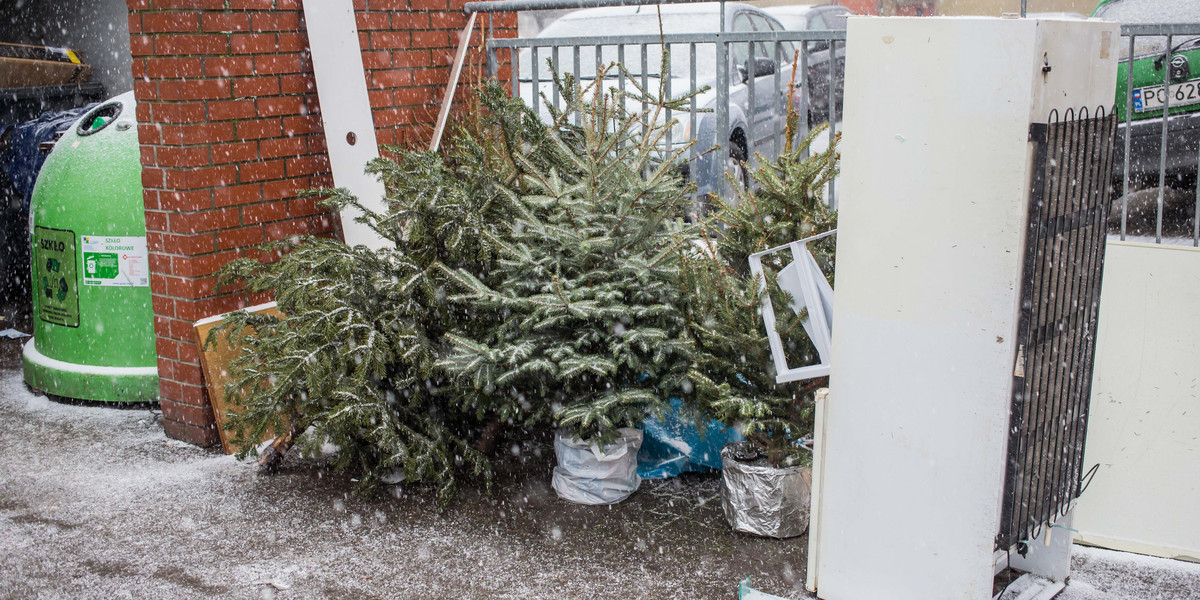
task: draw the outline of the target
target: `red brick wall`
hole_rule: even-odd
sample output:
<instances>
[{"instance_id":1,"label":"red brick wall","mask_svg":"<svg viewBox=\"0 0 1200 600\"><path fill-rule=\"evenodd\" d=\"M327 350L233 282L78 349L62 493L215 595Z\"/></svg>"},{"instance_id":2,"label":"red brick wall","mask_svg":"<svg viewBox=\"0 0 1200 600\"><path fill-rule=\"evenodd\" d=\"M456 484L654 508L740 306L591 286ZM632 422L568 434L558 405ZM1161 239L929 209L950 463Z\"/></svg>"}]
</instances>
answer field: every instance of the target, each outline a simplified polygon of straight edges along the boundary
<instances>
[{"instance_id":1,"label":"red brick wall","mask_svg":"<svg viewBox=\"0 0 1200 600\"><path fill-rule=\"evenodd\" d=\"M880 0L838 0L833 3L848 7L854 14L863 15L875 15L879 14Z\"/></svg>"},{"instance_id":2,"label":"red brick wall","mask_svg":"<svg viewBox=\"0 0 1200 600\"><path fill-rule=\"evenodd\" d=\"M193 324L198 319L270 299L217 289L214 273L227 262L240 256L258 256L257 245L297 234L338 235L338 218L317 208L315 199L298 197L301 190L332 184L300 0L127 0L140 142L162 409L167 435L203 446L218 440L201 371ZM445 85L460 30L465 24L461 0L354 0L366 77L379 144L415 144L428 137ZM496 21L506 35L515 33L515 15Z\"/></svg>"},{"instance_id":3,"label":"red brick wall","mask_svg":"<svg viewBox=\"0 0 1200 600\"><path fill-rule=\"evenodd\" d=\"M915 16L936 16L938 2L934 0L837 0L835 3L846 7L856 14L863 15Z\"/></svg>"}]
</instances>

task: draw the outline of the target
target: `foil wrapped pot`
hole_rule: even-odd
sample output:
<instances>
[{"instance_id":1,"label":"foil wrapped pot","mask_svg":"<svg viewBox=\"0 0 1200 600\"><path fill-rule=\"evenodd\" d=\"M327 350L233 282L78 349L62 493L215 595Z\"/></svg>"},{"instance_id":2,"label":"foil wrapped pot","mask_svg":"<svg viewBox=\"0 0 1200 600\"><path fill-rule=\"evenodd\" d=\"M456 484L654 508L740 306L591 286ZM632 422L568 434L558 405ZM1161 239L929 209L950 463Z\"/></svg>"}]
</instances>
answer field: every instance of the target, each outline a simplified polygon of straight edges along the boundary
<instances>
[{"instance_id":1,"label":"foil wrapped pot","mask_svg":"<svg viewBox=\"0 0 1200 600\"><path fill-rule=\"evenodd\" d=\"M776 468L769 465L766 460L758 457L757 449L748 442L734 442L725 446L721 451L722 467L722 501L725 517L735 531L773 538L787 538L804 534L809 524L811 480L811 468L799 466Z\"/></svg>"}]
</instances>

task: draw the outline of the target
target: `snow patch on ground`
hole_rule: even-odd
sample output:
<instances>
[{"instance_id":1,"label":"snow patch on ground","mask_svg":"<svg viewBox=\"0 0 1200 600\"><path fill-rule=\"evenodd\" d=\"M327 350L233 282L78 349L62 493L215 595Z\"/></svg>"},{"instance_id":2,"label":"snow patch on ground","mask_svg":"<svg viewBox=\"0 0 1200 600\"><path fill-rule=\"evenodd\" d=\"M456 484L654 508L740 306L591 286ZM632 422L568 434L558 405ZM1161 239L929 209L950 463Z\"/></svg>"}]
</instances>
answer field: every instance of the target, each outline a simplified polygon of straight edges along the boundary
<instances>
[{"instance_id":1,"label":"snow patch on ground","mask_svg":"<svg viewBox=\"0 0 1200 600\"><path fill-rule=\"evenodd\" d=\"M0 372L0 598L267 598L286 599L331 598L660 599L680 600L734 598L738 582L752 574L757 590L791 598L802 598L807 539L768 540L732 533L722 519L717 476L697 475L646 483L630 500L612 507L583 507L558 500L549 486L552 456L549 439L522 441L522 452L500 468L495 494L489 498L466 484L454 505L438 514L428 494L408 489L398 498L364 499L348 494L354 483L311 464L295 465L272 477L259 476L252 463L166 439L157 410L59 404L28 392L17 369ZM1061 600L1200 599L1200 565L1087 548L1076 548L1075 573Z\"/></svg>"},{"instance_id":2,"label":"snow patch on ground","mask_svg":"<svg viewBox=\"0 0 1200 600\"><path fill-rule=\"evenodd\" d=\"M164 438L157 410L59 404L28 392L16 370L0 370L0 548L0 598L496 598L501 599L730 598L740 580L752 574L767 592L795 595L803 581L781 575L803 569L806 540L762 540L731 533L721 515L715 476L647 483L631 499L615 507L582 507L559 501L548 485L552 456L548 439L534 442L545 447L505 459L515 471L498 473L497 492L489 498L465 484L456 503L439 514L428 493L408 489L398 498L361 499L348 493L354 482L322 471L317 463L294 465L275 476L259 476L253 464Z\"/></svg>"},{"instance_id":3,"label":"snow patch on ground","mask_svg":"<svg viewBox=\"0 0 1200 600\"><path fill-rule=\"evenodd\" d=\"M1058 596L1059 600L1200 600L1200 564L1076 545L1072 554L1072 572L1067 589Z\"/></svg>"}]
</instances>

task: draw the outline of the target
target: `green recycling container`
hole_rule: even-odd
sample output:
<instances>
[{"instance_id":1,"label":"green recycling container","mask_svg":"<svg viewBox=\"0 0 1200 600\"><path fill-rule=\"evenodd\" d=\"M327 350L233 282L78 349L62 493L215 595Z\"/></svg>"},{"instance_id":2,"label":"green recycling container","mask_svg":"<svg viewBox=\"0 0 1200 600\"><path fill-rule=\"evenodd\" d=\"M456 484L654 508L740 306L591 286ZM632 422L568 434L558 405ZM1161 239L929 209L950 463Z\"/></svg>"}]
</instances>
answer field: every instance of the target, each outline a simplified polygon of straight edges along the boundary
<instances>
[{"instance_id":1,"label":"green recycling container","mask_svg":"<svg viewBox=\"0 0 1200 600\"><path fill-rule=\"evenodd\" d=\"M68 398L108 402L142 402L158 400L158 381L139 149L133 92L128 92L100 104L81 118L56 143L39 174L32 197L30 212L34 337L23 347L24 380L33 388Z\"/></svg>"}]
</instances>

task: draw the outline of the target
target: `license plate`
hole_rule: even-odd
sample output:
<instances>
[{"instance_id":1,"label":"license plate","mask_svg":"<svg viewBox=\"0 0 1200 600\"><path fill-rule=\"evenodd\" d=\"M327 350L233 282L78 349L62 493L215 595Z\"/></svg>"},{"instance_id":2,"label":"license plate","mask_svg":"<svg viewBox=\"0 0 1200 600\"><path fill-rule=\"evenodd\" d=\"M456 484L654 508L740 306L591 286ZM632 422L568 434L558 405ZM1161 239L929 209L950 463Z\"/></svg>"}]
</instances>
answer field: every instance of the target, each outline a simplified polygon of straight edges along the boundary
<instances>
[{"instance_id":1,"label":"license plate","mask_svg":"<svg viewBox=\"0 0 1200 600\"><path fill-rule=\"evenodd\" d=\"M1133 91L1133 105L1135 112L1144 112L1162 109L1166 101L1167 91L1165 85L1157 85L1138 88ZM1170 107L1200 104L1200 78L1183 82L1170 84Z\"/></svg>"}]
</instances>

